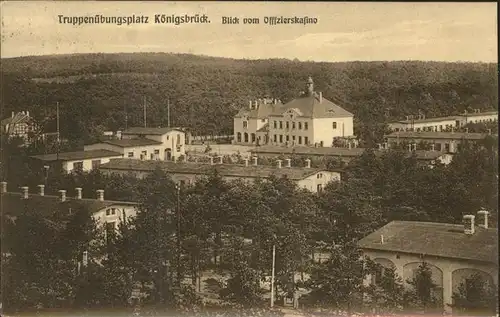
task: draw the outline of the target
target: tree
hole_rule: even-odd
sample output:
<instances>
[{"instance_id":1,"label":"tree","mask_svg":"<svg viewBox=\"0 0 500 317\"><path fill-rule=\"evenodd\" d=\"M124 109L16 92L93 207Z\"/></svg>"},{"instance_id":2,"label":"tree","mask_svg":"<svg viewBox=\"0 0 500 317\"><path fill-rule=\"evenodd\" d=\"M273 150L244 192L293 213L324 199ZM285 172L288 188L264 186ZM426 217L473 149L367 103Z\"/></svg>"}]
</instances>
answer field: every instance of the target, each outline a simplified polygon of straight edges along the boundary
<instances>
[{"instance_id":1,"label":"tree","mask_svg":"<svg viewBox=\"0 0 500 317\"><path fill-rule=\"evenodd\" d=\"M373 263L372 261L367 261L366 265L371 274L375 277L372 281L374 281L365 290L365 294L367 296L365 304L368 304L373 313L378 314L393 314L402 312L404 309L405 300L404 295L404 287L402 278L398 276L393 267L384 267L377 263Z\"/></svg>"},{"instance_id":2,"label":"tree","mask_svg":"<svg viewBox=\"0 0 500 317\"><path fill-rule=\"evenodd\" d=\"M461 314L478 316L479 315L487 315L489 316L497 314L498 300L498 295L496 287L483 279L481 275L476 273L466 279L459 285L458 290L452 294L453 302L452 307L458 310Z\"/></svg>"},{"instance_id":3,"label":"tree","mask_svg":"<svg viewBox=\"0 0 500 317\"><path fill-rule=\"evenodd\" d=\"M313 265L311 271L311 278L304 283L305 288L310 289L310 293L306 296L306 301L315 306L319 306L325 308L331 308L351 313L355 307L360 307L362 302L363 286L363 281L368 272L363 269L365 260L363 258L359 249L357 249L354 243L350 243L343 245L331 245L330 250L331 256L329 260L323 263Z\"/></svg>"},{"instance_id":4,"label":"tree","mask_svg":"<svg viewBox=\"0 0 500 317\"><path fill-rule=\"evenodd\" d=\"M417 269L413 278L407 281L410 286L409 290L405 295L405 300L407 304L407 308L411 310L415 309L420 310L426 313L436 311L442 310L442 304L435 293L438 289L437 284L434 283L432 277L432 272L429 266L426 262L423 262Z\"/></svg>"}]
</instances>

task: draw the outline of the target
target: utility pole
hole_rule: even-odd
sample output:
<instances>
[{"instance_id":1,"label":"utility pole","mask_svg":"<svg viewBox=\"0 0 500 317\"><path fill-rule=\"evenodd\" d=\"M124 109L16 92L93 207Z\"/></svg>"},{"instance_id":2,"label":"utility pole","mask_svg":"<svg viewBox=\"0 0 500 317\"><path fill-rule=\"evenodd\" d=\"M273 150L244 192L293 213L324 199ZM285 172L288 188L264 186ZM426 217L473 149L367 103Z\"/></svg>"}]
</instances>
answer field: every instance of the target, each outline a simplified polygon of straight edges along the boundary
<instances>
[{"instance_id":1,"label":"utility pole","mask_svg":"<svg viewBox=\"0 0 500 317\"><path fill-rule=\"evenodd\" d=\"M56 108L57 126L57 142L56 147L57 155L57 161L59 160L60 144L60 126L59 109L59 102L56 103Z\"/></svg>"},{"instance_id":2,"label":"utility pole","mask_svg":"<svg viewBox=\"0 0 500 317\"><path fill-rule=\"evenodd\" d=\"M274 306L274 288L275 270L275 260L276 246L274 242L273 241L272 258L272 265L271 284L271 294L270 298L271 302L270 303L270 307L273 308Z\"/></svg>"},{"instance_id":3,"label":"utility pole","mask_svg":"<svg viewBox=\"0 0 500 317\"><path fill-rule=\"evenodd\" d=\"M124 107L125 119L125 130L129 129L128 128L128 116L126 103L124 103Z\"/></svg>"},{"instance_id":4,"label":"utility pole","mask_svg":"<svg viewBox=\"0 0 500 317\"><path fill-rule=\"evenodd\" d=\"M144 114L144 125L145 129L147 126L147 122L146 119L147 121L146 117L147 119L146 112L146 97L144 96L143 108Z\"/></svg>"},{"instance_id":5,"label":"utility pole","mask_svg":"<svg viewBox=\"0 0 500 317\"><path fill-rule=\"evenodd\" d=\"M170 127L170 106L169 97L167 100L167 123L169 129Z\"/></svg>"},{"instance_id":6,"label":"utility pole","mask_svg":"<svg viewBox=\"0 0 500 317\"><path fill-rule=\"evenodd\" d=\"M176 184L177 196L177 227L177 281L179 288L181 285L181 236L180 238L181 230L181 226L180 219L181 221L180 212L180 184Z\"/></svg>"}]
</instances>

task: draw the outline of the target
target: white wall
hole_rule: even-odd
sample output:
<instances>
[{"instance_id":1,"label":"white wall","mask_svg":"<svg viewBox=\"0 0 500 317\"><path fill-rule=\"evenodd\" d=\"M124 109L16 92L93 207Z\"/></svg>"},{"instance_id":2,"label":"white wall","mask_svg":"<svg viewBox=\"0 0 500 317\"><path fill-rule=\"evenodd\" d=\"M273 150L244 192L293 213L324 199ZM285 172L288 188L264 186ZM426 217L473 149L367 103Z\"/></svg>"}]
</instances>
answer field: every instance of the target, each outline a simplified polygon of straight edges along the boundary
<instances>
[{"instance_id":1,"label":"white wall","mask_svg":"<svg viewBox=\"0 0 500 317\"><path fill-rule=\"evenodd\" d=\"M341 176L339 172L322 171L317 173L316 173L298 181L297 183L299 187L307 189L313 192L318 192L318 185L321 185L321 189L324 189L327 184L332 181L341 181Z\"/></svg>"},{"instance_id":2,"label":"white wall","mask_svg":"<svg viewBox=\"0 0 500 317\"><path fill-rule=\"evenodd\" d=\"M315 118L313 121L313 131L314 135L313 139L313 143L319 143L323 142L323 147L331 147L333 142L333 138L338 137L348 137L354 135L353 124L353 117L345 117L341 118ZM336 129L333 129L333 123L336 122Z\"/></svg>"},{"instance_id":3,"label":"white wall","mask_svg":"<svg viewBox=\"0 0 500 317\"><path fill-rule=\"evenodd\" d=\"M246 118L234 118L233 122L234 134L234 143L241 144L252 144L252 140L251 135L256 134L258 130L264 126L268 121L267 119L260 119L248 117L248 121ZM248 133L248 143L245 142L244 133ZM237 134L241 132L241 139L239 143L238 141ZM243 121L247 121L247 128L243 127ZM257 141L257 134L256 139Z\"/></svg>"},{"instance_id":4,"label":"white wall","mask_svg":"<svg viewBox=\"0 0 500 317\"><path fill-rule=\"evenodd\" d=\"M63 170L64 170L69 173L69 172L73 171L73 164L76 162L83 162L83 172L87 172L92 170L92 161L97 160L101 160L100 164L108 163L111 159L122 158L122 156L112 156L108 157L104 157L81 160L62 161L62 166Z\"/></svg>"}]
</instances>

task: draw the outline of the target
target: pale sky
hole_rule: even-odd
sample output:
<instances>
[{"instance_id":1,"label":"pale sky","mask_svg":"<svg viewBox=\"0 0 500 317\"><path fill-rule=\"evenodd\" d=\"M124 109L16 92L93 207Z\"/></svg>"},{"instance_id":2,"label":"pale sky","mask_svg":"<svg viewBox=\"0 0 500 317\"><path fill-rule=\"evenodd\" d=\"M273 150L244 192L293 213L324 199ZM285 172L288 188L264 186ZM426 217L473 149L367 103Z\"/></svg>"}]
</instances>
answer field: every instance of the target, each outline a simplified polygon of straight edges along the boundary
<instances>
[{"instance_id":1,"label":"pale sky","mask_svg":"<svg viewBox=\"0 0 500 317\"><path fill-rule=\"evenodd\" d=\"M497 3L407 3L275 2L136 2L72 1L68 2L42 1L10 1L1 3L1 58L20 56L83 53L152 52L186 53L225 57L255 59L282 58L317 61L429 60L442 61L474 61L497 62ZM67 16L93 16L97 14L112 16L144 15L149 16L149 24L117 25L87 25L75 26L59 23L59 14ZM205 14L212 20L210 24L163 25L154 23L154 14ZM268 26L262 21L265 16L305 16L318 18L318 24ZM259 17L261 25L222 25L221 16L229 16L242 17Z\"/></svg>"}]
</instances>

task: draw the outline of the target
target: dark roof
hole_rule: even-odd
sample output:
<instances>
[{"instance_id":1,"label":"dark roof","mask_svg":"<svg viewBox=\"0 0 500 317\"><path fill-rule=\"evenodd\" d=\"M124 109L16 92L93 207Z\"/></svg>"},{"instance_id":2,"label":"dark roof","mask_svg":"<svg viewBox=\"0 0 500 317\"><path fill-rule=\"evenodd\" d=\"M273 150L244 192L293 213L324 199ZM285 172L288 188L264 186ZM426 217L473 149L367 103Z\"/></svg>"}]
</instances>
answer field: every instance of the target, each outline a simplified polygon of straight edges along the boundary
<instances>
[{"instance_id":1,"label":"dark roof","mask_svg":"<svg viewBox=\"0 0 500 317\"><path fill-rule=\"evenodd\" d=\"M420 119L408 120L404 120L388 123L390 124L401 123L405 124L416 123L438 122L443 121L451 121L461 119L461 117L459 116L447 116L445 117L440 117L428 118Z\"/></svg>"},{"instance_id":2,"label":"dark roof","mask_svg":"<svg viewBox=\"0 0 500 317\"><path fill-rule=\"evenodd\" d=\"M261 100L256 109L242 108L235 116L236 118L247 117L255 119L267 119L269 115L278 109L280 109L283 105L281 102L273 103L266 102L265 100Z\"/></svg>"},{"instance_id":3,"label":"dark roof","mask_svg":"<svg viewBox=\"0 0 500 317\"><path fill-rule=\"evenodd\" d=\"M275 109L271 115L275 115L280 116L286 111L293 109L297 111L301 117L318 118L329 118L348 117L352 117L353 114L342 108L326 98L322 97L322 101L320 104L320 99L318 95L312 96L303 95L305 96L294 99L278 109Z\"/></svg>"},{"instance_id":4,"label":"dark roof","mask_svg":"<svg viewBox=\"0 0 500 317\"><path fill-rule=\"evenodd\" d=\"M62 160L64 161L79 160L96 158L107 157L114 157L118 156L119 158L122 154L112 151L99 149L99 150L80 151L72 152L63 152L58 154L60 155L54 154L49 154L32 156L32 158L38 159L44 161L51 161Z\"/></svg>"},{"instance_id":5,"label":"dark roof","mask_svg":"<svg viewBox=\"0 0 500 317\"><path fill-rule=\"evenodd\" d=\"M268 132L269 130L269 123L266 123L266 124L256 131L257 132Z\"/></svg>"},{"instance_id":6,"label":"dark roof","mask_svg":"<svg viewBox=\"0 0 500 317\"><path fill-rule=\"evenodd\" d=\"M360 248L367 249L426 255L467 260L471 260L494 263L498 265L498 230L494 228L487 229L478 227L473 235L466 235L463 231L463 225L440 223L414 222L412 221L393 221L371 234L360 240L358 244ZM383 245L381 242L381 235L383 235Z\"/></svg>"},{"instance_id":7,"label":"dark roof","mask_svg":"<svg viewBox=\"0 0 500 317\"><path fill-rule=\"evenodd\" d=\"M269 145L255 148L249 151L254 154L262 153L263 154L286 154L290 155L294 154L307 155L336 156L344 156L348 157L353 156L359 156L364 152L365 148L353 148L349 149L347 148L325 147L309 147L303 146L289 147L285 147Z\"/></svg>"},{"instance_id":8,"label":"dark roof","mask_svg":"<svg viewBox=\"0 0 500 317\"><path fill-rule=\"evenodd\" d=\"M68 190L66 200L62 203L59 196L47 195L42 196L38 194L29 194L28 199L23 199L23 194L10 192L4 193L1 194L1 208L2 216L6 215L14 217L25 210L40 212L43 217L50 218L61 216L61 212L64 215L69 215L70 209L75 210L82 207L91 214L108 207L115 205L137 205L137 203L131 202L116 201L106 200L102 201L95 199L81 199L71 198Z\"/></svg>"},{"instance_id":9,"label":"dark roof","mask_svg":"<svg viewBox=\"0 0 500 317\"><path fill-rule=\"evenodd\" d=\"M172 131L174 131L185 132L178 128L156 128L150 127L152 128L144 127L132 127L120 133L123 135L131 134L136 135L134 134L141 135L163 135Z\"/></svg>"},{"instance_id":10,"label":"dark roof","mask_svg":"<svg viewBox=\"0 0 500 317\"><path fill-rule=\"evenodd\" d=\"M477 133L455 132L444 132L424 131L420 132L408 131L400 131L398 132L394 132L390 134L385 136L391 138L405 138L426 139L424 138L431 139L452 139L457 140L461 139L476 140L480 140L485 138L489 134L485 133Z\"/></svg>"},{"instance_id":11,"label":"dark roof","mask_svg":"<svg viewBox=\"0 0 500 317\"><path fill-rule=\"evenodd\" d=\"M321 171L323 169L299 167L287 168L285 167L281 168L270 166L262 166L264 165L255 166L251 165L247 167L243 165L233 164L217 164L211 165L207 163L196 163L186 162L178 163L166 161L161 161L147 160L143 161L134 159L112 159L110 162L100 165L99 169L113 171L113 170L132 171L142 171L149 172L154 170L158 167L167 173L178 174L190 174L207 175L215 168L221 176L245 177L254 178L266 178L273 174L278 177L286 176L290 179L295 180L299 180Z\"/></svg>"},{"instance_id":12,"label":"dark roof","mask_svg":"<svg viewBox=\"0 0 500 317\"><path fill-rule=\"evenodd\" d=\"M445 153L438 151L418 150L414 151L413 151L416 155L417 160L434 160L444 155Z\"/></svg>"},{"instance_id":13,"label":"dark roof","mask_svg":"<svg viewBox=\"0 0 500 317\"><path fill-rule=\"evenodd\" d=\"M134 138L132 139L126 139L106 140L102 142L105 143L125 148L128 147L142 146L155 145L160 145L163 143L161 142L145 138Z\"/></svg>"}]
</instances>

